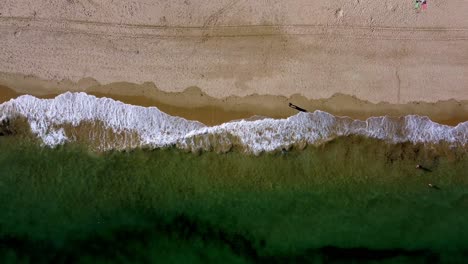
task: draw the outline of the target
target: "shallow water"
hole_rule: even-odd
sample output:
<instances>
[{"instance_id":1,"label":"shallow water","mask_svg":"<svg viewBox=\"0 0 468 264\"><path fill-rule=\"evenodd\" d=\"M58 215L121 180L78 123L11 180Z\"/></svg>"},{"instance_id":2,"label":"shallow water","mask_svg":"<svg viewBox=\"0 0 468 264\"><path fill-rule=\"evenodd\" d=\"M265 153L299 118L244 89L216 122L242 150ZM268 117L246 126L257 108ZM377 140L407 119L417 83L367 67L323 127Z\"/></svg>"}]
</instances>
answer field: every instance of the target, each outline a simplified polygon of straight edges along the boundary
<instances>
[{"instance_id":1,"label":"shallow water","mask_svg":"<svg viewBox=\"0 0 468 264\"><path fill-rule=\"evenodd\" d=\"M391 263L464 262L468 256L468 159L465 151L406 143L388 144L379 140L360 137L342 137L317 147L310 146L302 151L248 155L236 151L220 154L205 152L194 154L172 148L164 149L95 153L77 144L67 144L53 149L22 139L18 136L0 137L0 258L5 262L163 262L276 262L307 261L331 263L384 261ZM422 164L428 171L415 169L415 164ZM439 186L439 190L427 187L429 183Z\"/></svg>"},{"instance_id":2,"label":"shallow water","mask_svg":"<svg viewBox=\"0 0 468 264\"><path fill-rule=\"evenodd\" d=\"M358 135L378 139L390 143L402 143L406 142L432 144L444 143L457 148L468 148L468 122L461 123L456 126L449 126L436 123L424 116L412 115L401 117L391 117L387 116L371 117L364 121L335 116L318 110L312 113L299 113L286 119L274 119L268 118L252 121L240 120L209 127L197 121L192 121L169 115L154 107L143 107L125 104L108 98L99 98L83 93L71 93L67 92L52 99L40 99L26 95L0 105L0 130L4 122L11 123L21 120L25 121L28 133L40 139L44 145L55 146L69 142L83 142L98 151L132 149L140 147L156 148L172 146L185 150L227 152L234 148L250 154L259 154L263 152L272 152L296 147L301 148L308 144L319 145L341 136Z\"/></svg>"}]
</instances>

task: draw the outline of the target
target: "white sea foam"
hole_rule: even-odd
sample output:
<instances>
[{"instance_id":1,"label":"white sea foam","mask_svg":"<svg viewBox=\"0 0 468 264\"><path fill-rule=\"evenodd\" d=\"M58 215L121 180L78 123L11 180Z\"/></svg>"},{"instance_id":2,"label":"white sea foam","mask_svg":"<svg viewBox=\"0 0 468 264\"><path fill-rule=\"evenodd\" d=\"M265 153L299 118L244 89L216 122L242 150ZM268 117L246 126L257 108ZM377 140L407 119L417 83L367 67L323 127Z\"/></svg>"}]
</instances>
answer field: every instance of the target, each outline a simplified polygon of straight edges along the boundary
<instances>
[{"instance_id":1,"label":"white sea foam","mask_svg":"<svg viewBox=\"0 0 468 264\"><path fill-rule=\"evenodd\" d=\"M222 150L227 150L234 145L255 154L277 150L304 143L317 145L340 136L357 135L380 139L392 143L410 142L415 143L434 143L445 142L455 146L466 146L468 142L468 122L461 123L455 127L438 124L425 117L411 115L399 118L381 117L372 117L364 121L356 120L346 117L336 117L323 111L316 111L312 113L299 113L286 119L264 119L253 121L238 121L225 123L221 125L209 127L199 122L168 115L153 107L143 107L130 105L107 98L99 98L83 93L71 93L67 92L52 99L40 99L27 95L11 100L0 105L0 119L22 117L30 124L32 132L40 138L46 146L55 146L76 139L64 127L77 127L84 123L99 123L116 134L137 134L137 144L126 137L107 137L89 130L88 137L97 137L100 142L98 146L99 150L118 149L147 146L154 148L172 146L190 150L210 150L223 146Z\"/></svg>"}]
</instances>

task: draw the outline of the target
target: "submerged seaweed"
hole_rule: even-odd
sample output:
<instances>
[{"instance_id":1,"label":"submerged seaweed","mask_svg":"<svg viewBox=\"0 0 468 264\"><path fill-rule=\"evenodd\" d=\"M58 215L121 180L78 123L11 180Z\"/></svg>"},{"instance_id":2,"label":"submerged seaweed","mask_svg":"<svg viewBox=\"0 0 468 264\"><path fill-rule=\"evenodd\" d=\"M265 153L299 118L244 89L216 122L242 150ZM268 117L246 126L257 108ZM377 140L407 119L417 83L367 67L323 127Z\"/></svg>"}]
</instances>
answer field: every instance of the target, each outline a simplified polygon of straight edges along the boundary
<instances>
[{"instance_id":1,"label":"submerged seaweed","mask_svg":"<svg viewBox=\"0 0 468 264\"><path fill-rule=\"evenodd\" d=\"M0 138L0 256L1 262L77 262L81 263L112 262L223 262L227 263L262 262L310 262L327 263L388 261L396 263L463 262L466 258L468 235L468 214L466 198L468 191L468 165L466 151L441 151L418 144L407 143L387 144L379 140L353 136L333 140L314 148L255 156L232 152L222 155L210 152L194 155L174 148L150 150L114 151L96 154L76 144L68 144L52 149L24 142L13 136ZM429 182L441 187L440 191L427 188ZM416 163L428 168L431 172L415 169Z\"/></svg>"}]
</instances>

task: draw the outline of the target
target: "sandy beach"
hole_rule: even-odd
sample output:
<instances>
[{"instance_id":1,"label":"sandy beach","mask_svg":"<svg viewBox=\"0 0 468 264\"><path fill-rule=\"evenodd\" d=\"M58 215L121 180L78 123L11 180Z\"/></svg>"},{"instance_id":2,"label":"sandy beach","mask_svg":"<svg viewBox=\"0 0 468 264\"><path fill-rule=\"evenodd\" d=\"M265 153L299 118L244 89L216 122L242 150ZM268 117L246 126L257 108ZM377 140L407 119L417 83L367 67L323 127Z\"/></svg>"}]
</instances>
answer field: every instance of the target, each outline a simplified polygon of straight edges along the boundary
<instances>
[{"instance_id":1,"label":"sandy beach","mask_svg":"<svg viewBox=\"0 0 468 264\"><path fill-rule=\"evenodd\" d=\"M275 1L271 3L252 1L174 1L170 2L142 0L138 1L6 1L0 7L0 93L2 102L19 94L30 94L48 98L66 91L83 91L100 96L108 96L128 103L157 106L163 111L212 124L258 115L274 117L286 117L296 112L286 106L288 101L296 103L312 111L318 109L335 114L361 118L377 115L395 115L414 114L427 115L436 121L448 124L455 124L468 118L468 2L460 0L429 3L427 10L415 10L412 1L305 1Z\"/></svg>"},{"instance_id":2,"label":"sandy beach","mask_svg":"<svg viewBox=\"0 0 468 264\"><path fill-rule=\"evenodd\" d=\"M424 0L428 6L415 9L415 0L216 0L0 0L0 263L396 263L468 263L468 0ZM306 114L290 107L290 103L308 110Z\"/></svg>"}]
</instances>

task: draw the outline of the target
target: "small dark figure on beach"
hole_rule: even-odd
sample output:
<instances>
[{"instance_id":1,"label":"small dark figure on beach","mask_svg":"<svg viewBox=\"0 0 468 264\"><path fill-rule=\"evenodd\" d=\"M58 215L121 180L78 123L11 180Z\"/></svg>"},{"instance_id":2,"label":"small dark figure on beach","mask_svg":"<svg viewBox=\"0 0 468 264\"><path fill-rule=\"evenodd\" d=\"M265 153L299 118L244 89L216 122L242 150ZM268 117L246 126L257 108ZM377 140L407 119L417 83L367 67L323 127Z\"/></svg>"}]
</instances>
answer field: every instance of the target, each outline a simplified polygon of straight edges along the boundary
<instances>
[{"instance_id":1,"label":"small dark figure on beach","mask_svg":"<svg viewBox=\"0 0 468 264\"><path fill-rule=\"evenodd\" d=\"M429 183L428 186L428 187L432 188L436 190L441 190L439 187L433 184Z\"/></svg>"},{"instance_id":2,"label":"small dark figure on beach","mask_svg":"<svg viewBox=\"0 0 468 264\"><path fill-rule=\"evenodd\" d=\"M427 9L427 0L415 0L415 9L419 10L419 9L423 8L421 9L425 10Z\"/></svg>"},{"instance_id":3,"label":"small dark figure on beach","mask_svg":"<svg viewBox=\"0 0 468 264\"><path fill-rule=\"evenodd\" d=\"M302 108L291 103L289 103L289 107L290 107L296 110L303 112L308 112L308 111Z\"/></svg>"},{"instance_id":4,"label":"small dark figure on beach","mask_svg":"<svg viewBox=\"0 0 468 264\"><path fill-rule=\"evenodd\" d=\"M417 163L416 168L427 172L431 172L431 170L427 168L426 168L423 166L419 164L418 165Z\"/></svg>"}]
</instances>

